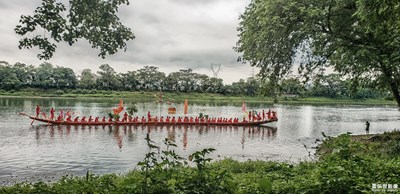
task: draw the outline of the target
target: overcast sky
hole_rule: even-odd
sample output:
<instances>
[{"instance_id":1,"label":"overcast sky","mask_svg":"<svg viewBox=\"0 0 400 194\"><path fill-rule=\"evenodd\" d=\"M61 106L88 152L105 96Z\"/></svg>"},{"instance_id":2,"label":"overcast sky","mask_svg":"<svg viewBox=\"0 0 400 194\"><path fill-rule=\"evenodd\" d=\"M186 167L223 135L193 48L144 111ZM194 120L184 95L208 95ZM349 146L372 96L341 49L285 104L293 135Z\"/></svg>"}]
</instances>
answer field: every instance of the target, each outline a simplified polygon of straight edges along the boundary
<instances>
[{"instance_id":1,"label":"overcast sky","mask_svg":"<svg viewBox=\"0 0 400 194\"><path fill-rule=\"evenodd\" d=\"M154 65L159 67L162 72L168 73L184 69L192 68L194 72L207 74L212 77L213 73L210 69L210 64L222 64L222 69L218 77L222 78L226 84L252 75L252 69L249 65L236 62L238 54L232 50L238 40L236 28L238 27L238 17L244 10L249 1L245 0L130 0L130 6L122 5L118 14L124 24L132 29L137 38L128 42L128 48L126 52L121 51L112 56L107 56L105 60L97 56L99 51L93 48L83 39L71 47L65 44L59 44L54 57L48 61L54 65L69 67L79 74L83 69L88 68L96 72L101 64L110 64L118 73L140 69L145 65ZM18 50L18 42L20 38L13 30L18 23L21 15L31 15L36 7L40 6L41 0L0 0L0 35L1 39L0 50L0 60L5 60L12 64L20 62L37 66L43 62L35 57L40 52L35 49Z\"/></svg>"}]
</instances>

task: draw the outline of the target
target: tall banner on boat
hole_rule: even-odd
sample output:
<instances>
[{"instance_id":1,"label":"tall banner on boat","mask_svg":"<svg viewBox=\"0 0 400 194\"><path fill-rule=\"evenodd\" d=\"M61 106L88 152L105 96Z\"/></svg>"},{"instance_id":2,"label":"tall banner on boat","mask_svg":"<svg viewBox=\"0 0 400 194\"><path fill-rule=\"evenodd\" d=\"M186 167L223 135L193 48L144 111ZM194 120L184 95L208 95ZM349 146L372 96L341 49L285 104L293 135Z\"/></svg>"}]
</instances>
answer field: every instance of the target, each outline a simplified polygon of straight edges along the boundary
<instances>
[{"instance_id":1,"label":"tall banner on boat","mask_svg":"<svg viewBox=\"0 0 400 194\"><path fill-rule=\"evenodd\" d=\"M242 110L244 114L245 118L249 117L248 116L248 113L246 109L246 105L244 101L243 100L242 106Z\"/></svg>"},{"instance_id":2,"label":"tall banner on boat","mask_svg":"<svg viewBox=\"0 0 400 194\"><path fill-rule=\"evenodd\" d=\"M188 112L188 101L189 100L185 99L184 104L184 114L187 114Z\"/></svg>"},{"instance_id":3,"label":"tall banner on boat","mask_svg":"<svg viewBox=\"0 0 400 194\"><path fill-rule=\"evenodd\" d=\"M121 98L120 101L117 107L113 109L113 113L117 115L118 114L124 110L123 106L123 102Z\"/></svg>"}]
</instances>

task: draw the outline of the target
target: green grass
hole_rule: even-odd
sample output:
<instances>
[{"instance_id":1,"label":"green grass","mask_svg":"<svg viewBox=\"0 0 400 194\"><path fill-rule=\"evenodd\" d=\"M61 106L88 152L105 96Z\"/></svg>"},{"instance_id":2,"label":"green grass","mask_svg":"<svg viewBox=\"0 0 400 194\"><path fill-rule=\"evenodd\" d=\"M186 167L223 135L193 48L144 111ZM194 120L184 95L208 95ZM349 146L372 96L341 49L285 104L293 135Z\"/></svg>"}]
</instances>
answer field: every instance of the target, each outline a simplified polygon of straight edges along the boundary
<instances>
[{"instance_id":1,"label":"green grass","mask_svg":"<svg viewBox=\"0 0 400 194\"><path fill-rule=\"evenodd\" d=\"M25 89L18 91L0 91L0 96L25 97L36 97L78 98L126 98L133 99L137 101L155 101L159 99L155 96L160 92L135 91L131 92L125 91L115 91L93 90L84 90L80 89L72 90L58 90L54 89L50 90L36 89ZM181 102L183 99L187 99L191 101L206 101L229 102L240 102L245 101L251 103L262 103L273 104L275 100L271 97L257 96L233 96L209 93L192 93L170 92L163 92L163 101ZM344 99L338 99L319 97L279 97L277 104L312 104L310 105L336 104L371 105L396 105L395 101L391 101L383 99L368 99L364 100Z\"/></svg>"},{"instance_id":2,"label":"green grass","mask_svg":"<svg viewBox=\"0 0 400 194\"><path fill-rule=\"evenodd\" d=\"M193 153L188 159L180 158L171 148L175 145L166 139L167 148L163 149L160 157L156 154L157 146L153 145L151 140L146 138L150 150L137 169L123 175L108 174L99 176L88 173L83 177L65 177L54 183L39 182L35 183L26 182L5 187L0 187L0 193L240 193L339 193L372 193L372 184L400 184L400 169L399 146L400 131L395 131L379 135L359 136L352 136L344 134L334 138L328 136L320 147L318 152L320 156L318 160L301 162L296 164L268 161L253 161L239 162L231 159L227 159L210 163L211 159L206 157L213 149L206 149Z\"/></svg>"}]
</instances>

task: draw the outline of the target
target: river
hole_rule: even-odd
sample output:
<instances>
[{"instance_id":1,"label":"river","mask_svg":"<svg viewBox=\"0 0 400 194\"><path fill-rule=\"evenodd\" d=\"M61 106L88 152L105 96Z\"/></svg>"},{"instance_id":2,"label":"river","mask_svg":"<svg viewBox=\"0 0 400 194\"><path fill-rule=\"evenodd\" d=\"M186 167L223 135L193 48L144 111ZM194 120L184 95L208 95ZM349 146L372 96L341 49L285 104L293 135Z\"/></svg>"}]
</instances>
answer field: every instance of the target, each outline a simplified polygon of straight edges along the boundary
<instances>
[{"instance_id":1,"label":"river","mask_svg":"<svg viewBox=\"0 0 400 194\"><path fill-rule=\"evenodd\" d=\"M175 149L177 153L186 158L193 152L206 148L216 148L215 152L209 156L216 160L227 158L231 158L242 161L247 160L269 160L286 161L295 163L300 161L313 159L317 139L322 139L322 132L330 136L336 136L343 133L365 134L365 121L371 122L370 133L380 133L400 128L400 113L395 106L329 105L325 106L305 105L275 105L259 103L253 103L247 104L247 109L260 111L271 109L277 111L279 120L273 127L191 127L185 126L177 127L153 127L101 126L95 127L83 126L47 126L35 121L31 126L31 119L17 114L21 112L33 115L36 104L42 105L42 110L47 111L52 107L65 110L71 109L78 115L104 116L111 112L111 108L117 105L120 99L62 99L40 98L8 98L2 97L0 103L0 185L7 185L16 181L31 180L53 180L65 175L84 175L88 169L97 174L112 173L124 173L136 167L137 163L143 159L148 150L145 139L147 132L156 145L164 148L162 141L166 138L174 140L177 145ZM198 116L199 112L213 117L243 117L241 102L189 102L189 116ZM139 112L135 113L139 116L146 115L148 110L155 116L166 115L169 105L150 102L136 102ZM172 104L177 110L177 115L183 114L183 104ZM126 98L124 104L135 103Z\"/></svg>"}]
</instances>

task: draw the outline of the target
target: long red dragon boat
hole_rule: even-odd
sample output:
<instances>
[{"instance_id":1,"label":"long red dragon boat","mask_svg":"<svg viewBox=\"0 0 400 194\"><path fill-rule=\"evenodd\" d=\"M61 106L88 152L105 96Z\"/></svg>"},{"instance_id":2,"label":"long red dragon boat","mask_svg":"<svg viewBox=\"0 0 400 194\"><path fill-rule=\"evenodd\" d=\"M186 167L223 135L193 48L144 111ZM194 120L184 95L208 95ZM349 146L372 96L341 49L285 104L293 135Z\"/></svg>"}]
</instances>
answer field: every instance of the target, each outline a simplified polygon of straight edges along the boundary
<instances>
[{"instance_id":1,"label":"long red dragon boat","mask_svg":"<svg viewBox=\"0 0 400 194\"><path fill-rule=\"evenodd\" d=\"M272 119L267 120L244 122L165 122L149 121L143 122L139 121L135 122L131 121L131 122L114 121L110 122L109 121L101 122L103 121L93 122L85 122L77 121L79 122L69 121L59 121L41 118L36 117L23 113L19 113L20 115L27 116L31 119L37 121L45 123L50 125L133 125L131 126L138 125L156 125L160 126L171 125L202 125L235 126L257 126L278 121L277 117Z\"/></svg>"}]
</instances>

